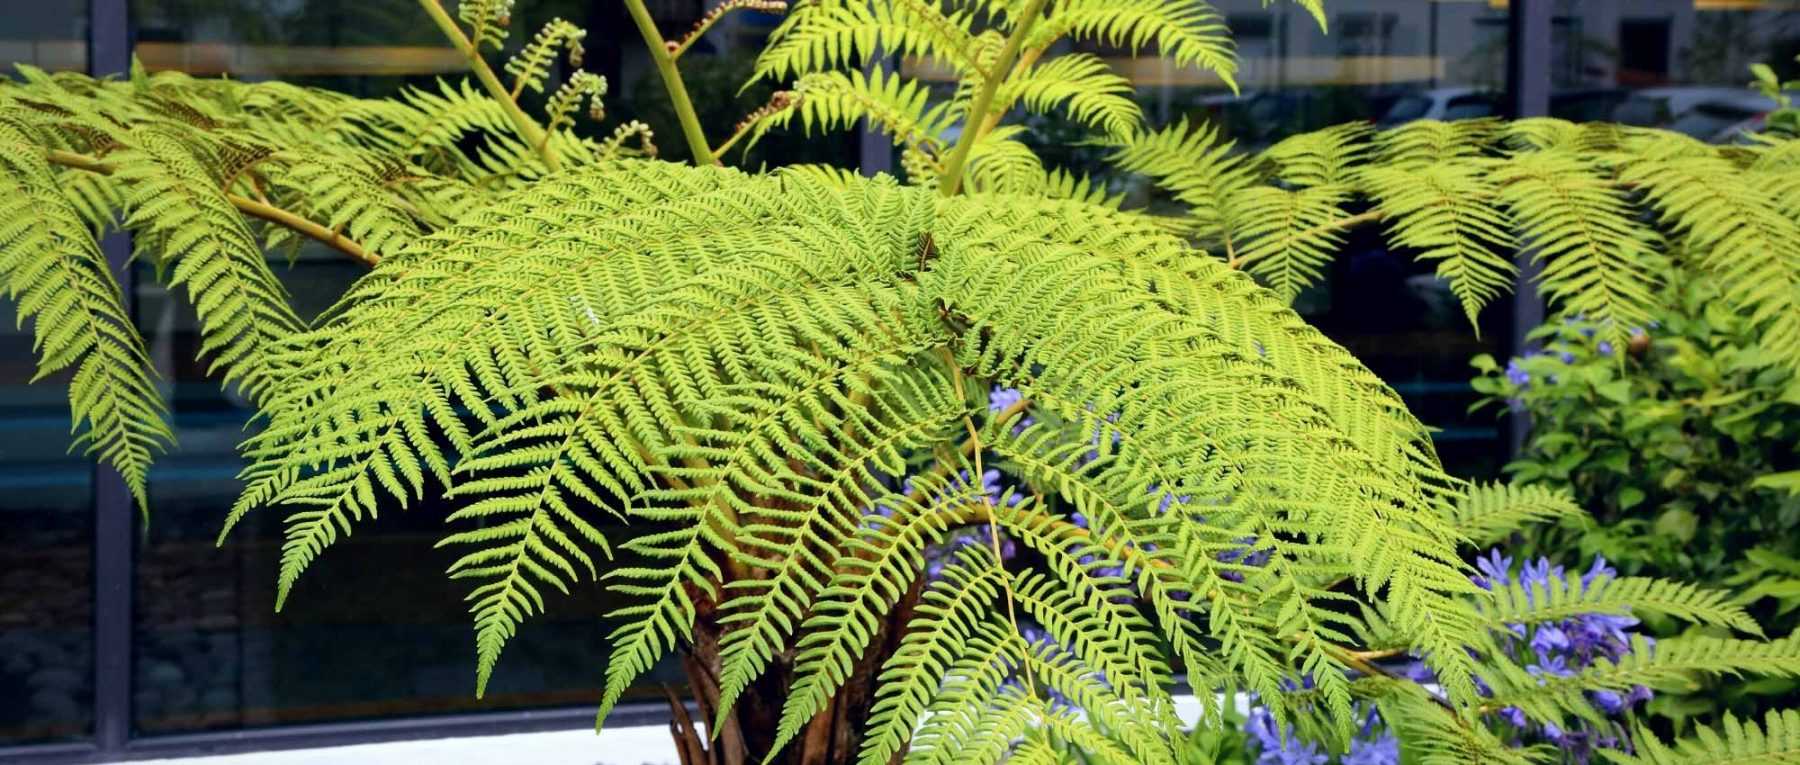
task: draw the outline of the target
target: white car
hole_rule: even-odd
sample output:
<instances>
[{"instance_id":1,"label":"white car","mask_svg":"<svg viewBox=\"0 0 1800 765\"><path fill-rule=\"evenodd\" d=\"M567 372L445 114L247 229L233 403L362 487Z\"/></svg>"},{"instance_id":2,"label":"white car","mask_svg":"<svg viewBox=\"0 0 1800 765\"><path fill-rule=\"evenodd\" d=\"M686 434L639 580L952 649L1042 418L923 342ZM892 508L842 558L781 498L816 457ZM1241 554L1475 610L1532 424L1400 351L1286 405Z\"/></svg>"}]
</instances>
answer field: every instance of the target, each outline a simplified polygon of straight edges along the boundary
<instances>
[{"instance_id":1,"label":"white car","mask_svg":"<svg viewBox=\"0 0 1800 765\"><path fill-rule=\"evenodd\" d=\"M1470 87L1448 87L1429 89L1407 94L1396 101L1376 123L1384 128L1419 120L1453 121L1493 116L1501 112L1498 96L1492 92Z\"/></svg>"},{"instance_id":2,"label":"white car","mask_svg":"<svg viewBox=\"0 0 1800 765\"><path fill-rule=\"evenodd\" d=\"M1706 100L1697 104L1678 116L1664 127L1669 130L1685 134L1709 143L1720 144L1741 140L1746 134L1762 130L1767 116L1778 106L1775 101L1762 95L1748 92L1741 92L1732 97Z\"/></svg>"}]
</instances>

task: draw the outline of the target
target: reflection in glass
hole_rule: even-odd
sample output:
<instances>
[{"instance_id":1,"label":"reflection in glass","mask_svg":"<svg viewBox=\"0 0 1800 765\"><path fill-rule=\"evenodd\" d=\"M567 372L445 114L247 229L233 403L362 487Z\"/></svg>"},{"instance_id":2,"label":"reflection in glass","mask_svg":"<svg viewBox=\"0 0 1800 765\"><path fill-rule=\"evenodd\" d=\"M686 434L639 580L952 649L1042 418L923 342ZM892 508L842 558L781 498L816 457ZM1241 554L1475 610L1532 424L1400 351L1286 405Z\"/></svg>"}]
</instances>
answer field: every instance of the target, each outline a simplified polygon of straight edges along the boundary
<instances>
[{"instance_id":1,"label":"reflection in glass","mask_svg":"<svg viewBox=\"0 0 1800 765\"><path fill-rule=\"evenodd\" d=\"M70 440L65 376L28 385L34 372L31 327L18 328L11 304L0 302L0 746L89 736L92 718L92 539L91 489L94 467L83 455L66 453Z\"/></svg>"},{"instance_id":2,"label":"reflection in glass","mask_svg":"<svg viewBox=\"0 0 1800 765\"><path fill-rule=\"evenodd\" d=\"M69 454L70 428L65 375L31 384L35 369L31 326L19 327L12 302L0 299L0 746L84 738L91 734L93 644L91 635L93 591L92 463L79 453ZM12 76L14 62L49 70L86 70L86 2L11 3L0 12L0 77Z\"/></svg>"},{"instance_id":3,"label":"reflection in glass","mask_svg":"<svg viewBox=\"0 0 1800 765\"><path fill-rule=\"evenodd\" d=\"M1704 141L1719 143L1741 140L1745 132L1759 129L1775 102L1748 89L1749 64L1769 63L1786 80L1800 73L1794 58L1800 51L1800 7L1792 3L1758 0L1566 0L1558 3L1552 44L1553 114L1576 120L1610 120L1632 125L1668 128Z\"/></svg>"},{"instance_id":4,"label":"reflection in glass","mask_svg":"<svg viewBox=\"0 0 1800 765\"><path fill-rule=\"evenodd\" d=\"M16 62L51 71L85 71L88 67L87 34L87 1L77 2L8 2L0 12L5 21L0 27L0 75L9 77Z\"/></svg>"},{"instance_id":5,"label":"reflection in glass","mask_svg":"<svg viewBox=\"0 0 1800 765\"><path fill-rule=\"evenodd\" d=\"M588 582L569 598L552 598L549 614L532 621L509 646L483 700L474 699L474 640L464 597L467 587L442 575L456 554L435 548L448 508L434 499L390 511L335 543L300 582L282 612L276 614L273 601L282 540L282 510L259 510L238 527L222 548L213 545L225 513L236 496L241 461L234 450L252 413L240 398L221 390L192 356L199 340L192 309L159 287L139 288L139 323L161 372L173 387L172 408L180 449L159 461L150 477L153 522L140 542L136 575L134 729L143 734L595 703L600 695L608 624L599 616L615 606L598 583ZM302 316L316 315L362 272L361 267L324 248L307 248L291 268L276 262Z\"/></svg>"}]
</instances>

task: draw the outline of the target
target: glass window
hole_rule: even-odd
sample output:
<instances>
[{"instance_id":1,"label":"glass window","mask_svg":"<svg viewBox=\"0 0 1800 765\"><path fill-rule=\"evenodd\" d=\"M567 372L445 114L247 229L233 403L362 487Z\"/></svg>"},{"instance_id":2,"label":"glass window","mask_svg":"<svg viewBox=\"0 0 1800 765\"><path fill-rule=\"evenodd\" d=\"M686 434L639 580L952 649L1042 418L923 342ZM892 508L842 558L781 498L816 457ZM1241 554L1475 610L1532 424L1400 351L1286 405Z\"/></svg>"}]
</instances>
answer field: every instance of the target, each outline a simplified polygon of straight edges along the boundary
<instances>
[{"instance_id":1,"label":"glass window","mask_svg":"<svg viewBox=\"0 0 1800 765\"><path fill-rule=\"evenodd\" d=\"M389 512L337 541L302 578L282 612L276 614L273 601L283 535L282 509L254 512L220 548L213 545L225 513L236 496L241 461L234 449L253 413L243 401L204 375L205 363L193 360L198 341L195 318L186 299L173 299L159 286L139 288L139 323L165 379L173 385L172 408L180 449L160 461L151 473L152 522L141 538L136 575L134 729L141 734L595 703L604 677L604 645L612 626L598 616L616 606L600 584L586 582L569 598L551 598L549 614L531 620L508 647L484 699L474 698L474 641L465 600L467 584L445 579L455 551L435 549L449 507L433 500ZM290 267L276 263L303 316L316 315L363 270L324 247L310 247ZM680 682L679 673L648 678L646 682Z\"/></svg>"},{"instance_id":2,"label":"glass window","mask_svg":"<svg viewBox=\"0 0 1800 765\"><path fill-rule=\"evenodd\" d=\"M35 369L31 327L18 328L12 304L0 300L0 746L87 737L92 721L93 526L91 505L94 465L79 452L69 454L69 420L65 374L30 385Z\"/></svg>"},{"instance_id":3,"label":"glass window","mask_svg":"<svg viewBox=\"0 0 1800 765\"><path fill-rule=\"evenodd\" d=\"M283 538L282 509L255 512L219 548L213 543L239 488L237 446L253 413L243 399L221 388L194 356L200 340L189 301L156 286L147 267L140 271L137 319L171 394L171 410L180 448L158 462L150 477L152 521L140 537L135 576L133 729L142 736L241 727L593 704L600 696L610 624L599 616L618 605L600 584L588 582L531 621L509 645L483 699L474 698L475 652L464 583L443 576L456 553L435 548L449 507L433 500L390 511L337 542L303 578L280 614L273 601ZM414 0L132 0L138 54L148 67L251 79L274 78L371 97L390 96L406 85L430 85L438 76L460 77L466 65L445 43ZM511 33L515 45L552 17L568 18L590 30L585 65L607 75L614 85L604 128L635 117L651 122L666 153L681 146L672 112L659 124L666 101L653 69L633 54L643 46L619 4L553 0L519 5ZM754 92L734 101L747 62L778 17L740 12L682 61L697 99L717 94L715 111L704 114L715 142L759 102ZM364 269L325 248L309 245L290 266L284 254L270 256L302 316L313 316L337 298ZM666 35L687 31L704 10L699 2L660 2L652 5ZM646 692L660 682L684 682L675 669L645 677Z\"/></svg>"},{"instance_id":4,"label":"glass window","mask_svg":"<svg viewBox=\"0 0 1800 765\"><path fill-rule=\"evenodd\" d=\"M93 522L91 504L94 467L80 452L68 453L70 424L66 393L67 374L31 384L35 370L32 327L19 327L12 302L0 299L0 747L89 737L92 727ZM14 62L51 70L87 69L86 3L11 3L0 12L0 77L11 76Z\"/></svg>"},{"instance_id":5,"label":"glass window","mask_svg":"<svg viewBox=\"0 0 1800 765\"><path fill-rule=\"evenodd\" d=\"M1669 128L1708 142L1727 143L1760 126L1762 116L1775 107L1774 102L1748 89L1750 63L1769 63L1785 80L1800 74L1794 55L1800 52L1800 8L1791 3L1761 0L1563 0L1557 4L1552 43L1554 100L1567 98L1572 105L1592 100L1593 106L1556 115L1579 120L1611 120L1631 125ZM1616 100L1610 113L1598 106L1607 100Z\"/></svg>"},{"instance_id":6,"label":"glass window","mask_svg":"<svg viewBox=\"0 0 1800 765\"><path fill-rule=\"evenodd\" d=\"M0 28L0 76L11 75L14 63L21 63L52 71L85 71L88 67L87 34L87 2L27 2L15 0L4 4L4 23Z\"/></svg>"},{"instance_id":7,"label":"glass window","mask_svg":"<svg viewBox=\"0 0 1800 765\"><path fill-rule=\"evenodd\" d=\"M1504 1L1336 0L1327 3L1330 33L1322 32L1311 15L1294 3L1263 4L1260 0L1216 0L1237 39L1240 65L1238 94L1199 70L1169 71L1141 65L1130 71L1143 92L1149 119L1162 125L1184 117L1217 125L1245 151L1258 151L1296 133L1362 120L1387 128L1419 120L1459 120L1498 116L1504 109L1508 14ZM1469 357L1481 352L1503 354L1512 303L1502 299L1482 315L1479 340L1444 281L1411 253L1389 248L1379 226L1353 229L1321 284L1300 296L1295 308L1394 386L1426 424L1437 428L1436 443L1450 471L1463 476L1495 476L1507 450L1502 427L1490 414L1470 415Z\"/></svg>"}]
</instances>

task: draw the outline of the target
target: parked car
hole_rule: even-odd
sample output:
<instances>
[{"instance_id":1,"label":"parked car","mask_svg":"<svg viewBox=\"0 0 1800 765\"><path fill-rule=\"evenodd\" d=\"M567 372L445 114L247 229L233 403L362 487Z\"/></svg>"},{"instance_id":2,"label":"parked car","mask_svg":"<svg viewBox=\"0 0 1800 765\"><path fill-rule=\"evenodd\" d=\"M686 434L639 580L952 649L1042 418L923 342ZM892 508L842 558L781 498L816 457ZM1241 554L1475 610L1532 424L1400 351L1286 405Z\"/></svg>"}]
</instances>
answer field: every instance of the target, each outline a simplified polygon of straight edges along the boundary
<instances>
[{"instance_id":1,"label":"parked car","mask_svg":"<svg viewBox=\"0 0 1800 765\"><path fill-rule=\"evenodd\" d=\"M1739 99L1750 94L1745 88L1710 86L1653 87L1634 92L1613 110L1612 121L1622 124L1641 127L1664 127L1703 103Z\"/></svg>"},{"instance_id":2,"label":"parked car","mask_svg":"<svg viewBox=\"0 0 1800 765\"><path fill-rule=\"evenodd\" d=\"M1419 120L1450 121L1494 116L1501 112L1499 96L1495 93L1471 87L1446 87L1418 91L1400 97L1376 123L1382 127L1391 127Z\"/></svg>"},{"instance_id":3,"label":"parked car","mask_svg":"<svg viewBox=\"0 0 1800 765\"><path fill-rule=\"evenodd\" d=\"M1553 93L1550 98L1549 116L1574 122L1602 122L1611 120L1616 109L1632 95L1631 91L1621 88L1587 88Z\"/></svg>"},{"instance_id":4,"label":"parked car","mask_svg":"<svg viewBox=\"0 0 1800 765\"><path fill-rule=\"evenodd\" d=\"M1709 100L1696 105L1670 122L1665 128L1711 143L1727 143L1742 139L1745 134L1760 131L1767 117L1777 106L1774 100L1762 95L1748 92L1741 92L1732 97Z\"/></svg>"}]
</instances>

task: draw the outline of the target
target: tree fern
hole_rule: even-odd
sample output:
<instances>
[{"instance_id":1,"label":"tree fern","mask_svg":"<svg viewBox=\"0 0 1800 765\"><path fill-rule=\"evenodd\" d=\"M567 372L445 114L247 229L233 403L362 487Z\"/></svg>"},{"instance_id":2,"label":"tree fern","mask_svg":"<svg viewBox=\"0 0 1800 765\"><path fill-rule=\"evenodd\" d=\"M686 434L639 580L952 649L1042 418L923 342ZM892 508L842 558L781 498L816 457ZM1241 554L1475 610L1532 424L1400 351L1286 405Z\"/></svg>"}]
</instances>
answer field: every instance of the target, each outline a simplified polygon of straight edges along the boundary
<instances>
[{"instance_id":1,"label":"tree fern","mask_svg":"<svg viewBox=\"0 0 1800 765\"><path fill-rule=\"evenodd\" d=\"M1646 279L1658 257L1691 258L1728 280L1730 298L1762 323L1769 358L1794 364L1792 154L1777 144L1718 150L1662 133L1537 121L1332 127L1247 156L1202 125L1147 129L1126 82L1093 55L1055 53L1065 38L1148 51L1231 78L1236 67L1219 14L1200 0L800 3L781 25L753 76L795 81L715 147L704 135L680 84L679 57L731 4L666 42L641 0L628 0L699 168L625 158L636 122L597 142L572 130L583 97L598 120L599 78L571 74L537 123L519 104L581 30L555 23L498 73L483 57L506 33L510 2L463 2L457 19L425 0L481 85L450 81L377 102L292 87L142 74L118 83L29 71L0 87L0 188L21 191L0 229L0 277L38 329L44 371L75 366L72 407L93 447L137 483L168 434L142 353L92 232L122 222L144 258L194 297L209 359L253 397L259 420L242 445L244 488L225 529L262 507L286 513L277 607L319 557L382 510L438 495L452 503L441 544L459 554L449 573L469 586L477 694L484 692L511 637L582 580L600 580L617 596L600 721L661 661L679 658L714 741L681 731L683 751L725 761L1038 762L1070 748L1094 762L1175 763L1183 728L1171 696L1180 677L1203 699L1202 726L1223 724L1214 692L1250 691L1289 729L1342 743L1367 703L1380 706L1421 762L1527 762L1546 752L1510 749L1480 718L1508 704L1543 722L1592 713L1582 694L1720 673L1800 674L1796 643L1707 638L1640 643L1615 661L1539 680L1495 635L1584 614L1638 610L1752 635L1758 627L1722 594L1657 580L1565 577L1540 585L1477 586L1459 552L1530 522L1577 515L1565 496L1464 483L1445 475L1426 430L1385 383L1286 306L1323 275L1351 226L1383 222L1392 241L1433 262L1471 319L1512 281L1511 248L1532 246L1557 304L1625 333L1651 306ZM906 182L814 167L756 175L715 167L731 146L795 124L808 132L870 124L902 147ZM1046 165L1007 117L1017 108L1064 113L1111 145L1114 164L1148 177L1188 210L1178 217L1125 209L1117 190ZM310 325L290 310L262 246L311 243L373 267ZM947 97L902 69L866 63L876 50L950 71ZM1383 658L1417 655L1436 683L1405 683Z\"/></svg>"},{"instance_id":2,"label":"tree fern","mask_svg":"<svg viewBox=\"0 0 1800 765\"><path fill-rule=\"evenodd\" d=\"M1727 713L1721 726L1698 726L1690 736L1672 744L1665 743L1649 730L1640 728L1634 739L1639 742L1639 751L1631 753L1608 751L1604 753L1609 761L1626 765L1683 765L1687 763L1740 763L1746 765L1776 765L1800 761L1800 714L1790 710L1769 711L1760 727L1753 721L1742 721Z\"/></svg>"},{"instance_id":3,"label":"tree fern","mask_svg":"<svg viewBox=\"0 0 1800 765\"><path fill-rule=\"evenodd\" d=\"M161 395L153 383L150 362L142 341L133 328L108 263L93 235L89 219L59 191L59 180L27 132L0 115L0 279L22 318L33 318L39 378L72 368L69 396L76 442L119 471L140 507L147 509L146 478L153 456L173 441Z\"/></svg>"},{"instance_id":4,"label":"tree fern","mask_svg":"<svg viewBox=\"0 0 1800 765\"><path fill-rule=\"evenodd\" d=\"M1540 485L1522 486L1495 483L1472 485L1456 505L1452 519L1454 527L1478 547L1492 544L1531 523L1583 517L1584 513L1569 492Z\"/></svg>"}]
</instances>

